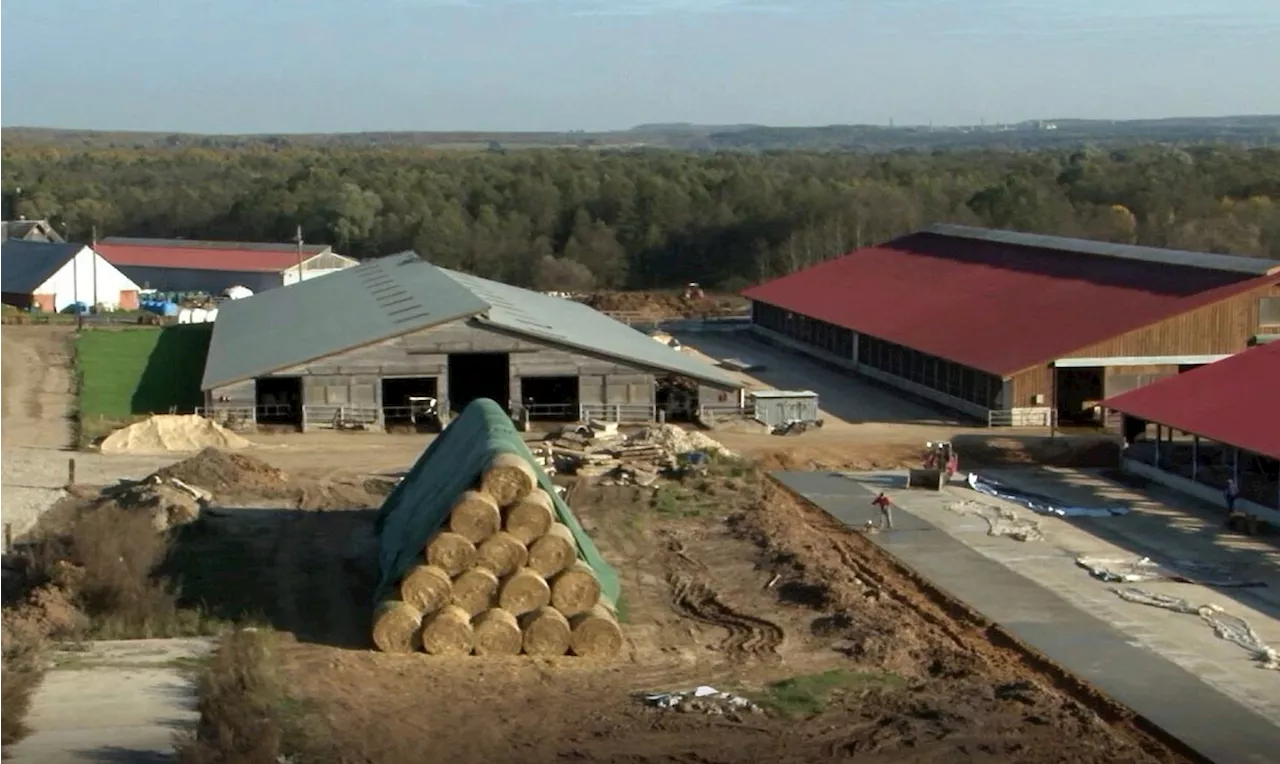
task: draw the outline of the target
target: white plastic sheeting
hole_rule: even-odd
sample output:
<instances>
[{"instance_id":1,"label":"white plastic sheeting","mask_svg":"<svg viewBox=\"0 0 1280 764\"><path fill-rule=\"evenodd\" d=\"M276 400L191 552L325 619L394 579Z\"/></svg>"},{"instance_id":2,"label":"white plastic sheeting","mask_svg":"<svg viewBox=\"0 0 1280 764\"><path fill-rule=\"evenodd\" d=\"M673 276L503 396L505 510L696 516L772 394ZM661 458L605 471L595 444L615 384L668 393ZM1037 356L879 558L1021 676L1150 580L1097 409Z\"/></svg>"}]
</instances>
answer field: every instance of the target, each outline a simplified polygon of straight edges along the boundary
<instances>
[{"instance_id":1,"label":"white plastic sheeting","mask_svg":"<svg viewBox=\"0 0 1280 764\"><path fill-rule=\"evenodd\" d=\"M1111 558L1083 556L1076 559L1076 564L1089 571L1092 576L1104 581L1116 583L1132 583L1156 581L1160 580L1217 587L1258 587L1267 586L1264 581L1241 575L1238 567L1230 565L1177 560L1161 563L1147 557L1129 558Z\"/></svg>"},{"instance_id":2,"label":"white plastic sheeting","mask_svg":"<svg viewBox=\"0 0 1280 764\"><path fill-rule=\"evenodd\" d=\"M988 536L1011 538L1018 541L1039 541L1044 539L1037 520L1019 516L1014 510L973 501L966 501L950 503L946 508L959 514L981 517L988 524Z\"/></svg>"},{"instance_id":3,"label":"white plastic sheeting","mask_svg":"<svg viewBox=\"0 0 1280 764\"><path fill-rule=\"evenodd\" d=\"M252 290L243 286L238 285L227 288L224 292L224 295L228 298L234 300L246 298L251 296L254 294Z\"/></svg>"},{"instance_id":4,"label":"white plastic sheeting","mask_svg":"<svg viewBox=\"0 0 1280 764\"><path fill-rule=\"evenodd\" d=\"M1127 507L1091 507L1065 506L1058 503L1053 499L1010 487L990 478L984 478L972 472L968 474L968 485L979 493L1019 504L1039 514L1061 517L1107 517L1125 515L1130 511Z\"/></svg>"},{"instance_id":5,"label":"white plastic sheeting","mask_svg":"<svg viewBox=\"0 0 1280 764\"><path fill-rule=\"evenodd\" d=\"M217 320L218 308L207 309L203 308L182 308L178 314L178 324L185 324L211 323Z\"/></svg>"},{"instance_id":6,"label":"white plastic sheeting","mask_svg":"<svg viewBox=\"0 0 1280 764\"><path fill-rule=\"evenodd\" d=\"M1221 607L1212 604L1196 605L1185 599L1173 597L1133 587L1123 589L1113 588L1113 592L1126 601L1158 607L1180 613L1197 616L1211 627L1219 638L1233 643L1249 651L1261 668L1280 671L1280 653L1265 643L1246 620L1226 613Z\"/></svg>"}]
</instances>

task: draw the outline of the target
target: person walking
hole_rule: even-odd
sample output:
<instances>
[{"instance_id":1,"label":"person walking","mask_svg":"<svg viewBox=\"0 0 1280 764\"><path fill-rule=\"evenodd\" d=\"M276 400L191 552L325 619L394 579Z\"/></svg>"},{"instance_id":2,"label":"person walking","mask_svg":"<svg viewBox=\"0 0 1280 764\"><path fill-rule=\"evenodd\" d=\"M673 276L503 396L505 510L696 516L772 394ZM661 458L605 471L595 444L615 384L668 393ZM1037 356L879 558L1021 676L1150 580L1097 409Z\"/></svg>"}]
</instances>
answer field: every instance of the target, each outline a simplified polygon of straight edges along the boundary
<instances>
[{"instance_id":1,"label":"person walking","mask_svg":"<svg viewBox=\"0 0 1280 764\"><path fill-rule=\"evenodd\" d=\"M889 530L893 529L892 511L893 502L884 492L880 492L878 496L873 500L872 504L880 509L881 517L880 527L884 530Z\"/></svg>"}]
</instances>

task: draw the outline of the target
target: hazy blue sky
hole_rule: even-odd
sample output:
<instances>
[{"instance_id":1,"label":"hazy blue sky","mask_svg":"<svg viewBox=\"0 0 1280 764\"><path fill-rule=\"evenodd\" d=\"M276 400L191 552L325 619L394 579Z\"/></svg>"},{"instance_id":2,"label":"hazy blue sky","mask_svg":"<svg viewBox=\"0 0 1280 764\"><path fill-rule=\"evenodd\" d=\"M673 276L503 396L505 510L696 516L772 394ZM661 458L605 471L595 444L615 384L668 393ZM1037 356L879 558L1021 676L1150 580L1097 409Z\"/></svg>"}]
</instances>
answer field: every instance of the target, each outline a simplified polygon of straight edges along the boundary
<instances>
[{"instance_id":1,"label":"hazy blue sky","mask_svg":"<svg viewBox=\"0 0 1280 764\"><path fill-rule=\"evenodd\" d=\"M263 132L480 129L485 130L620 128L643 122L758 123L781 125L848 123L971 123L1059 117L1123 118L1280 112L1280 0L5 0L2 5L2 124L212 132Z\"/></svg>"}]
</instances>

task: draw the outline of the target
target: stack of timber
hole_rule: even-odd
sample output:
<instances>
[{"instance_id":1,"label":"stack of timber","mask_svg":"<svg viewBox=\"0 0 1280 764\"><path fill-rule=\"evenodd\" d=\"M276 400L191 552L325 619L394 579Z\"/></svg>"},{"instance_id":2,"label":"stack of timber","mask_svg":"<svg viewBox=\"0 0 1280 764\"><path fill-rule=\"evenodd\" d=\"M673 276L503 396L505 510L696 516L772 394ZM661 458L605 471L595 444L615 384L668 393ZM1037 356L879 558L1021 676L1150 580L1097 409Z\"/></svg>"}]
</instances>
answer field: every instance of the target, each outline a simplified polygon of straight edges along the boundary
<instances>
[{"instance_id":1,"label":"stack of timber","mask_svg":"<svg viewBox=\"0 0 1280 764\"><path fill-rule=\"evenodd\" d=\"M719 443L698 432L683 430L675 425L665 424L650 426L629 435L618 433L616 424L593 423L572 426L550 436L541 444L554 457L556 468L566 473L584 477L601 477L606 484L638 485L645 486L652 485L663 475L676 473L684 469L684 457L697 452L707 453L716 452L728 454Z\"/></svg>"},{"instance_id":2,"label":"stack of timber","mask_svg":"<svg viewBox=\"0 0 1280 764\"><path fill-rule=\"evenodd\" d=\"M470 404L445 430L388 498L378 518L383 576L372 627L374 645L384 652L425 652L436 655L529 655L547 657L567 655L608 661L621 651L624 639L615 614L619 581L522 441L506 414L494 402L483 399Z\"/></svg>"}]
</instances>

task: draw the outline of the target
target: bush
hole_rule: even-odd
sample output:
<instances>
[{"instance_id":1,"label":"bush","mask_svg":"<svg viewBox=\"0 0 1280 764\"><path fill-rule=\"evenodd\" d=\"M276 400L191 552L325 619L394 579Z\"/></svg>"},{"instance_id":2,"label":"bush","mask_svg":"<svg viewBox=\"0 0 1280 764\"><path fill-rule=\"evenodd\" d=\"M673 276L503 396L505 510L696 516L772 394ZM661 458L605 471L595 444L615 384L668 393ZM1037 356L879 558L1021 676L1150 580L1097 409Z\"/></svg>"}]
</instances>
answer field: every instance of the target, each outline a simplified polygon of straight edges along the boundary
<instances>
[{"instance_id":1,"label":"bush","mask_svg":"<svg viewBox=\"0 0 1280 764\"><path fill-rule=\"evenodd\" d=\"M198 680L200 721L196 733L179 739L177 748L180 764L277 764L288 750L290 760L328 761L331 757L315 754L321 747L316 737L303 729L297 703L290 698L275 668L275 635L269 632L243 628L227 634Z\"/></svg>"},{"instance_id":2,"label":"bush","mask_svg":"<svg viewBox=\"0 0 1280 764\"><path fill-rule=\"evenodd\" d=\"M26 623L13 612L6 610L4 614L3 641L3 666L0 670L0 726L2 734L2 744L6 747L20 740L30 731L24 722L35 690L43 677L42 653L43 637L32 624Z\"/></svg>"}]
</instances>

